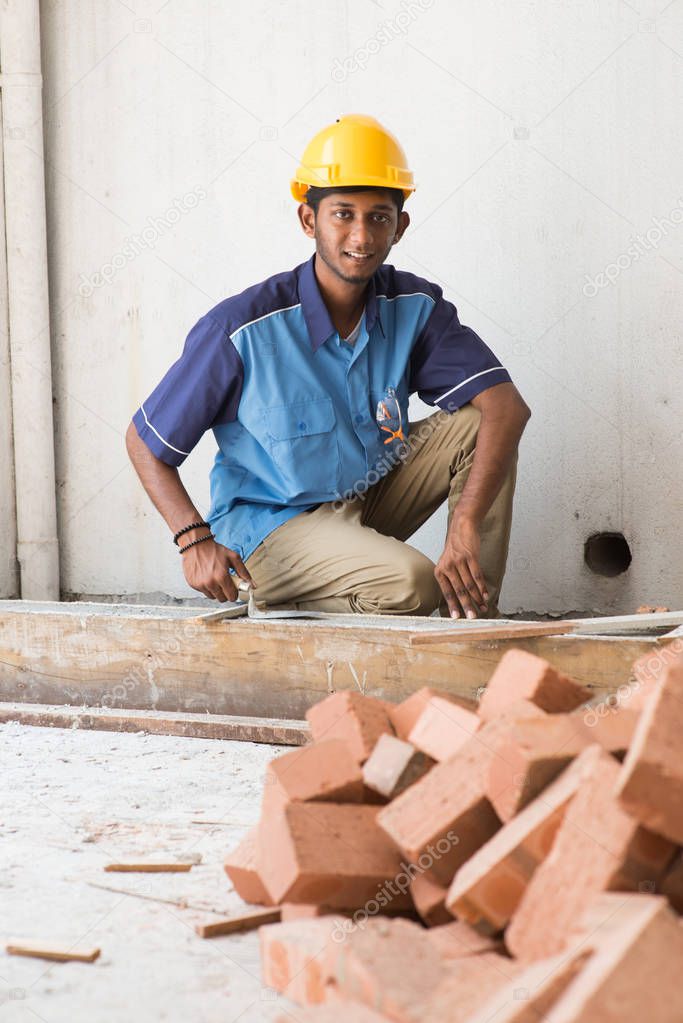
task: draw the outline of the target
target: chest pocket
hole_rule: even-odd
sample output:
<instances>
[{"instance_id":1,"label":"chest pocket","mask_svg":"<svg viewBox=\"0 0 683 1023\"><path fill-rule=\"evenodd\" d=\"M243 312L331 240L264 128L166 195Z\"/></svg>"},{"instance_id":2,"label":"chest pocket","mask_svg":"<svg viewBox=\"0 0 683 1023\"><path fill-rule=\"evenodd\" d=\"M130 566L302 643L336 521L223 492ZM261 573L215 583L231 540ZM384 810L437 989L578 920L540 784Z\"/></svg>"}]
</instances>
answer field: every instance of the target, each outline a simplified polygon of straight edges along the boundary
<instances>
[{"instance_id":1,"label":"chest pocket","mask_svg":"<svg viewBox=\"0 0 683 1023\"><path fill-rule=\"evenodd\" d=\"M294 493L335 491L338 484L340 472L340 455L336 427L336 415L332 400L326 397L272 407L264 411L265 424L270 454L284 478L287 487Z\"/></svg>"}]
</instances>

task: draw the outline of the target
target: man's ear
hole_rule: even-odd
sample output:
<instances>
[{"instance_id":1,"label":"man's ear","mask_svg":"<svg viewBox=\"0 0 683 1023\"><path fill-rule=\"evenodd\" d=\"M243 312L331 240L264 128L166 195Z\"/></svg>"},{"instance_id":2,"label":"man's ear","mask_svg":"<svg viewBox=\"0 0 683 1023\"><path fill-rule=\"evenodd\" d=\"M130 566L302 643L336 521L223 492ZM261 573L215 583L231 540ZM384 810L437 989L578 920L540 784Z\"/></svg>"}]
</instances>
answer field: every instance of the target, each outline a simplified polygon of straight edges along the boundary
<instances>
[{"instance_id":1,"label":"man's ear","mask_svg":"<svg viewBox=\"0 0 683 1023\"><path fill-rule=\"evenodd\" d=\"M396 232L392 244L394 244L400 241L410 222L410 218L407 212L401 211L398 218L398 222Z\"/></svg>"},{"instance_id":2,"label":"man's ear","mask_svg":"<svg viewBox=\"0 0 683 1023\"><path fill-rule=\"evenodd\" d=\"M298 207L297 214L304 233L311 238L315 236L315 214L313 208L305 203L301 203Z\"/></svg>"}]
</instances>

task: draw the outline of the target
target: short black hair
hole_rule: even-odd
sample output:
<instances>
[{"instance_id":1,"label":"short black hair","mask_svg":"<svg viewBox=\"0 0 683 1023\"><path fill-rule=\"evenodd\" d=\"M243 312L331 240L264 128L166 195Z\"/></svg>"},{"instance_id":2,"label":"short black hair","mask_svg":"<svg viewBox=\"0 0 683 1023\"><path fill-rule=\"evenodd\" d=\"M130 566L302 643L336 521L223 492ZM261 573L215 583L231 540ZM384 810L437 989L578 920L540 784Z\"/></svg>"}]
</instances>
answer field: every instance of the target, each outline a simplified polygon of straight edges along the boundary
<instances>
[{"instance_id":1,"label":"short black hair","mask_svg":"<svg viewBox=\"0 0 683 1023\"><path fill-rule=\"evenodd\" d=\"M398 214L402 211L405 197L402 190L394 188L386 188L377 186L356 185L329 187L309 186L303 199L314 211L317 215L319 205L323 198L334 193L350 194L367 191L388 192L396 206Z\"/></svg>"}]
</instances>

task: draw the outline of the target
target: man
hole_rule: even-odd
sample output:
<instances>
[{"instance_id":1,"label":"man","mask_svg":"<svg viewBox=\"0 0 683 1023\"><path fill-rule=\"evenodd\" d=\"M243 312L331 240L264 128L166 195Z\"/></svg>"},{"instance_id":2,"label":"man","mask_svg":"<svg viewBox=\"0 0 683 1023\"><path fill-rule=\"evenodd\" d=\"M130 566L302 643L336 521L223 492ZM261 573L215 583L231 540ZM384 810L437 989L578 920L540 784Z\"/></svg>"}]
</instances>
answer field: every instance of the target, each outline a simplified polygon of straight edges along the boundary
<instances>
[{"instance_id":1,"label":"man","mask_svg":"<svg viewBox=\"0 0 683 1023\"><path fill-rule=\"evenodd\" d=\"M480 338L459 322L455 308L434 284L384 263L410 223L403 205L414 189L413 177L398 141L371 117L349 114L322 131L309 144L291 187L303 232L316 242L311 260L220 302L192 327L181 356L136 413L126 435L129 454L147 492L174 535L189 585L218 602L237 599L234 575L254 586L256 599L270 605L293 603L303 609L343 612L430 615L433 611L471 618L495 615L508 548L518 442L530 413L505 370ZM211 475L211 509L204 523L176 470L207 429L212 429L219 447ZM446 543L437 565L404 541L447 499L449 516ZM408 399L413 392L440 410L416 424L408 423Z\"/></svg>"}]
</instances>

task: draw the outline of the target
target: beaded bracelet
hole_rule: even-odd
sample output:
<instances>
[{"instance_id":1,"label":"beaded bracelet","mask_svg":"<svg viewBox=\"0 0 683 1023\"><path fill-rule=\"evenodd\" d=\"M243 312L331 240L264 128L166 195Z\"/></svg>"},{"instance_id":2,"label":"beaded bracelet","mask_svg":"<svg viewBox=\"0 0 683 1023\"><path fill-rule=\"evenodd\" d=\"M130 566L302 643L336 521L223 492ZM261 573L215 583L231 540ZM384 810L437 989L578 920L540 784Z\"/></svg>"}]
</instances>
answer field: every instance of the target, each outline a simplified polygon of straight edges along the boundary
<instances>
[{"instance_id":1,"label":"beaded bracelet","mask_svg":"<svg viewBox=\"0 0 683 1023\"><path fill-rule=\"evenodd\" d=\"M203 527L210 528L208 523L200 521L188 525L179 530L173 537L173 542L177 545L179 537L193 529Z\"/></svg>"},{"instance_id":2,"label":"beaded bracelet","mask_svg":"<svg viewBox=\"0 0 683 1023\"><path fill-rule=\"evenodd\" d=\"M179 553L181 554L190 548L196 545L209 539L214 539L213 535L214 534L210 533L206 535L192 541L183 547L179 547Z\"/></svg>"}]
</instances>

